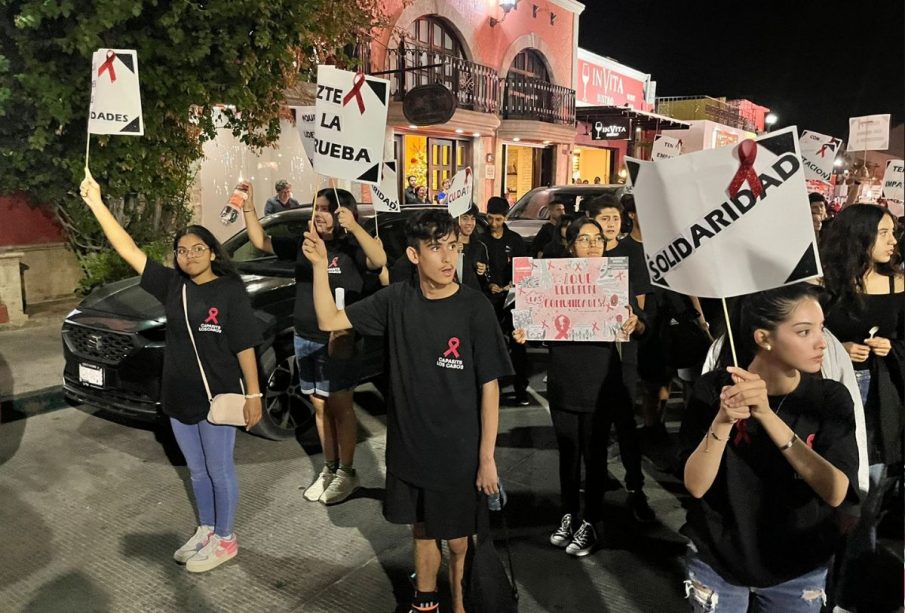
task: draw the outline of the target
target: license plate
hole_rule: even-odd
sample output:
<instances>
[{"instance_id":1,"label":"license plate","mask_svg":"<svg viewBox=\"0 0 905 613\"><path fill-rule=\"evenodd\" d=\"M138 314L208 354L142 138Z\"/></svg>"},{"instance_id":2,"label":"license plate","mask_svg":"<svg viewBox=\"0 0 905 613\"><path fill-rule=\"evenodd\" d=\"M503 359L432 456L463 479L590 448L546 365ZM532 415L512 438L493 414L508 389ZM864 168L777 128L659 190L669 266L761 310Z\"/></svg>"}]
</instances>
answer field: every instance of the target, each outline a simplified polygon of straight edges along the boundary
<instances>
[{"instance_id":1,"label":"license plate","mask_svg":"<svg viewBox=\"0 0 905 613\"><path fill-rule=\"evenodd\" d=\"M89 364L79 363L79 379L81 383L87 384L96 387L104 387L104 371L102 367Z\"/></svg>"}]
</instances>

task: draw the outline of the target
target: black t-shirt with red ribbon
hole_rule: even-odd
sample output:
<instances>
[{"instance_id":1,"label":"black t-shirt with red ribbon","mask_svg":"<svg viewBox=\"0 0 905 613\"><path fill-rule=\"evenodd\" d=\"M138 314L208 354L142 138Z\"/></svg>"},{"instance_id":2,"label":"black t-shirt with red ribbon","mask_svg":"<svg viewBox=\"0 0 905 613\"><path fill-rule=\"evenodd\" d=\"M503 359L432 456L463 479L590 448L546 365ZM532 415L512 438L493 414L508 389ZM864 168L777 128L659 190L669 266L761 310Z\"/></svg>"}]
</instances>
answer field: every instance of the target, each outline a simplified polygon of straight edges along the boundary
<instances>
[{"instance_id":1,"label":"black t-shirt with red ribbon","mask_svg":"<svg viewBox=\"0 0 905 613\"><path fill-rule=\"evenodd\" d=\"M739 422L732 430L714 483L701 499L691 501L683 533L689 537L703 560L728 581L738 585L757 587L774 586L826 565L835 552L840 534L835 513L792 468L783 454L755 418ZM855 440L853 402L847 389L838 382L803 374L799 386L787 396L770 397L770 406L802 441L849 478L849 487L846 503L857 503L857 482L858 454ZM713 371L702 376L697 382L682 423L681 438L685 459L690 455L708 433L718 411L721 388L732 383L726 371Z\"/></svg>"},{"instance_id":2,"label":"black t-shirt with red ribbon","mask_svg":"<svg viewBox=\"0 0 905 613\"><path fill-rule=\"evenodd\" d=\"M388 403L386 464L388 471L403 480L421 488L432 490L456 489L473 483L478 470L482 385L513 373L505 342L491 305L480 292L462 285L448 298L432 300L425 297L416 282L395 283L348 307L345 312L356 331L366 335L386 335L389 352L390 397Z\"/></svg>"},{"instance_id":3,"label":"black t-shirt with red ribbon","mask_svg":"<svg viewBox=\"0 0 905 613\"><path fill-rule=\"evenodd\" d=\"M182 288L185 284L189 320L198 350L212 394L242 392L241 373L237 357L239 352L257 345L261 342L261 333L248 295L241 281L227 277L220 277L200 285L195 284L175 270L148 259L141 278L141 287L164 305L167 322L162 384L162 407L165 414L187 424L198 423L206 418L209 408L209 403L185 320L182 299Z\"/></svg>"}]
</instances>

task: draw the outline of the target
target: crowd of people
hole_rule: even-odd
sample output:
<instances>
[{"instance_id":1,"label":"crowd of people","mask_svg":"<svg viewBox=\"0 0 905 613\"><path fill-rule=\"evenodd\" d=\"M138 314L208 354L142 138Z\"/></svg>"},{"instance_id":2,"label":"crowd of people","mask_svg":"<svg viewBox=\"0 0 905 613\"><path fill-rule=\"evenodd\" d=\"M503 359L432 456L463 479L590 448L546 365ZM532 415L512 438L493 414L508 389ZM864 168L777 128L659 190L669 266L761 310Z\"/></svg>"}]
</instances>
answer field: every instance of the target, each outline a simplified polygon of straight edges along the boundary
<instances>
[{"instance_id":1,"label":"crowd of people","mask_svg":"<svg viewBox=\"0 0 905 613\"><path fill-rule=\"evenodd\" d=\"M810 196L814 229L820 237L824 277L736 298L730 318L737 359L704 302L651 285L645 263L642 228L632 197L604 195L581 202L580 211L555 198L547 206L547 221L530 244L506 226L509 201L494 196L486 203L486 231L480 228L477 206L455 220L441 206L416 213L407 224L405 254L391 262L381 242L361 227L353 194L337 188L317 192L310 225L302 237L270 237L262 229L251 195L243 214L254 247L295 263L294 333L300 385L313 404L325 464L303 494L306 500L328 505L342 503L360 487L354 464L356 424L351 395L360 378L355 335L384 336L388 371L385 518L412 528L415 572L411 612L438 611L439 540L447 541L453 610L465 611L466 553L500 481L494 457L502 385L513 384L512 404L531 404L526 332L514 326L508 297L513 287L512 262L515 257L628 257L630 313L621 326L629 342L548 341L547 398L559 456L560 522L550 526L549 543L578 558L597 549L605 493L611 486L606 462L612 428L624 468L628 507L639 524L657 521L643 489L642 442L673 442L664 425L664 408L676 381L684 381L686 401L674 456L666 464L680 476L691 498L684 533L688 539L686 594L693 611L764 611L819 611L829 597L842 611L882 611L859 579L877 556L877 527L883 513L902 489L903 385L905 378L905 281L897 235L900 224L884 207L868 204L848 205L827 225L825 201ZM236 428L207 423L208 406L192 343L211 373L211 393L244 393L246 428L261 419L261 391L253 348L260 342L249 298L219 242L201 226L189 226L174 237L175 268L167 268L145 257L103 204L98 184L88 175L80 193L115 249L142 278L142 286L165 305L168 324L162 403L190 470L199 526L173 557L191 572L205 572L236 556L239 547L232 526L239 493L232 459ZM292 208L291 186L281 180L264 212ZM405 202L423 190L409 176Z\"/></svg>"}]
</instances>

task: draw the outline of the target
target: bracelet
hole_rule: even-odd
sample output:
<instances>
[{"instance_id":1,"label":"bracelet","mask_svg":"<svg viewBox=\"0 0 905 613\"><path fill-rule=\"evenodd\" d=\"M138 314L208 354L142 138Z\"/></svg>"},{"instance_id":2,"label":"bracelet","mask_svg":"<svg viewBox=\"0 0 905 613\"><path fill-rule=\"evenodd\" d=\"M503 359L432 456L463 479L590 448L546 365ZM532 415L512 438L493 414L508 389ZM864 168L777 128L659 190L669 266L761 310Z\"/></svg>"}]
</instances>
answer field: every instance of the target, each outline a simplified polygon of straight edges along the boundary
<instances>
[{"instance_id":1,"label":"bracelet","mask_svg":"<svg viewBox=\"0 0 905 613\"><path fill-rule=\"evenodd\" d=\"M716 440L720 442L726 442L727 439L723 438L724 439L719 438L713 431L712 428L709 432L710 436L714 438Z\"/></svg>"},{"instance_id":2,"label":"bracelet","mask_svg":"<svg viewBox=\"0 0 905 613\"><path fill-rule=\"evenodd\" d=\"M245 397L246 399L257 398L261 398L263 397L263 393L257 393L253 394L246 394Z\"/></svg>"},{"instance_id":3,"label":"bracelet","mask_svg":"<svg viewBox=\"0 0 905 613\"><path fill-rule=\"evenodd\" d=\"M250 212L256 212L256 210L254 209L247 209L243 207L242 211L247 213Z\"/></svg>"},{"instance_id":4,"label":"bracelet","mask_svg":"<svg viewBox=\"0 0 905 613\"><path fill-rule=\"evenodd\" d=\"M778 448L783 452L791 448L798 439L799 441L799 437L793 431L792 437L789 441L788 443Z\"/></svg>"}]
</instances>

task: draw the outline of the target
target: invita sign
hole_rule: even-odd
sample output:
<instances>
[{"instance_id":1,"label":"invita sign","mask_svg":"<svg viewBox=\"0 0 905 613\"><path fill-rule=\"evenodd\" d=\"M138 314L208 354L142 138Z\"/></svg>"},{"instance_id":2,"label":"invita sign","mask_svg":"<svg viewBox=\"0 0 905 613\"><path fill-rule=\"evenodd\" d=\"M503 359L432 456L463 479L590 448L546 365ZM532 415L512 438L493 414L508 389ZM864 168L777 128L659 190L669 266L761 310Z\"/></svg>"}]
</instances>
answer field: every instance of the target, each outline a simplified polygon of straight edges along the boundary
<instances>
[{"instance_id":1,"label":"invita sign","mask_svg":"<svg viewBox=\"0 0 905 613\"><path fill-rule=\"evenodd\" d=\"M594 121L591 127L591 140L626 140L630 138L630 119L626 117L615 117L602 120L598 120Z\"/></svg>"}]
</instances>

